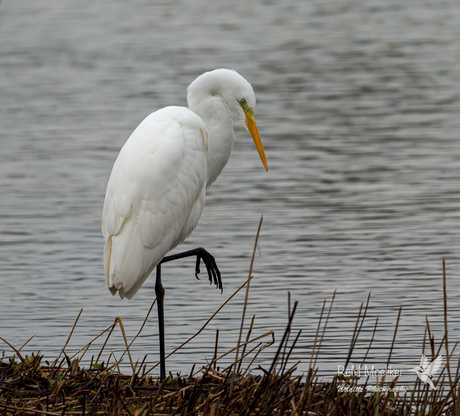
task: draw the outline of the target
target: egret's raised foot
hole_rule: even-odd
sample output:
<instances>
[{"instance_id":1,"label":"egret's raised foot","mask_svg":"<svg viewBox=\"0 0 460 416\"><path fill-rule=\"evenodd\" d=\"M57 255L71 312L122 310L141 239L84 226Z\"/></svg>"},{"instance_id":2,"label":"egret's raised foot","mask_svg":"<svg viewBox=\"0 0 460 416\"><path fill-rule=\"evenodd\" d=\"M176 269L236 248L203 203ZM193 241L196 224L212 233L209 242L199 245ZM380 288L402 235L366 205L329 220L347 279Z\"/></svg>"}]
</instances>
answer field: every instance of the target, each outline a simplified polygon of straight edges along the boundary
<instances>
[{"instance_id":1,"label":"egret's raised foot","mask_svg":"<svg viewBox=\"0 0 460 416\"><path fill-rule=\"evenodd\" d=\"M221 274L218 268L214 258L206 249L199 247L201 248L196 249L200 251L195 255L197 256L195 274L196 278L199 279L198 275L200 272L200 261L202 260L206 267L210 284L214 283L219 289L223 290L223 287L221 279Z\"/></svg>"},{"instance_id":2,"label":"egret's raised foot","mask_svg":"<svg viewBox=\"0 0 460 416\"><path fill-rule=\"evenodd\" d=\"M164 257L160 263L163 263L178 259L192 256L196 256L196 260L195 275L197 279L200 272L200 263L202 259L206 267L210 284L214 283L217 287L223 291L223 286L221 278L221 274L216 264L215 259L208 251L201 247L194 249L184 252Z\"/></svg>"}]
</instances>

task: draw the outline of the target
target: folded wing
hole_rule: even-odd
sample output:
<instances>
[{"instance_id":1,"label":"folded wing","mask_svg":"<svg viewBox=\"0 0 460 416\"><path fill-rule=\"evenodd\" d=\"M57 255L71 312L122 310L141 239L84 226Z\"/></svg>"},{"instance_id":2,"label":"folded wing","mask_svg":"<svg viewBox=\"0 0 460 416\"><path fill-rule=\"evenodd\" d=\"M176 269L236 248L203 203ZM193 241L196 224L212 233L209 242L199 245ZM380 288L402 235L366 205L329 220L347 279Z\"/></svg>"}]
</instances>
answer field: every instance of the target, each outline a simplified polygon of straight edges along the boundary
<instances>
[{"instance_id":1,"label":"folded wing","mask_svg":"<svg viewBox=\"0 0 460 416\"><path fill-rule=\"evenodd\" d=\"M204 206L205 194L208 136L206 124L191 110L181 107L167 107L148 116L132 134L122 149L114 165L109 181L103 210L102 229L106 243L104 253L105 271L110 291L114 294L119 291L120 297L133 297L155 267L168 252L182 242L193 230L197 224Z\"/></svg>"}]
</instances>

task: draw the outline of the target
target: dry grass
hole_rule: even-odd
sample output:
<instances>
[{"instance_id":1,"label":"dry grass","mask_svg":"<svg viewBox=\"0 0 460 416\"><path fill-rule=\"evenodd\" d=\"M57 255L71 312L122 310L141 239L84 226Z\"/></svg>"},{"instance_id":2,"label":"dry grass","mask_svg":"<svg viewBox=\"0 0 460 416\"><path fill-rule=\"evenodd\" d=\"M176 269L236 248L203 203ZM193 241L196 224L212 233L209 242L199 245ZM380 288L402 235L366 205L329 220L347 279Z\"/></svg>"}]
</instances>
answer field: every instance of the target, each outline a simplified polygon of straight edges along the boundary
<instances>
[{"instance_id":1,"label":"dry grass","mask_svg":"<svg viewBox=\"0 0 460 416\"><path fill-rule=\"evenodd\" d=\"M251 363L236 373L232 369L240 367L243 358L259 353L268 344L257 339L241 344L241 357L227 369L218 369L219 357L196 372L184 377L169 377L163 383L149 374L144 364L134 365L134 375L124 375L117 372L118 361L110 365L94 362L86 370L80 367L81 357L72 359L65 354L59 363L43 364L41 355L22 356L19 350L10 358L3 357L0 363L0 415L82 415L111 414L141 415L156 414L201 415L404 415L418 414L429 415L458 414L458 405L455 397L458 393L458 375L454 376L452 382L444 369L437 381L438 390L430 389L418 380L412 389L401 394L391 392L397 385L397 378L391 383L380 382L390 391L386 392L369 391L354 378L335 377L331 382L321 382L316 375L316 371L311 367L307 374L295 375L296 363L289 365L291 352L295 346L299 334L292 335L290 326L295 314L296 304L294 304L290 316L290 320L269 369L256 369L260 375L251 374ZM323 328L318 326L313 363L320 351ZM358 324L351 344L354 345L360 328Z\"/></svg>"}]
</instances>

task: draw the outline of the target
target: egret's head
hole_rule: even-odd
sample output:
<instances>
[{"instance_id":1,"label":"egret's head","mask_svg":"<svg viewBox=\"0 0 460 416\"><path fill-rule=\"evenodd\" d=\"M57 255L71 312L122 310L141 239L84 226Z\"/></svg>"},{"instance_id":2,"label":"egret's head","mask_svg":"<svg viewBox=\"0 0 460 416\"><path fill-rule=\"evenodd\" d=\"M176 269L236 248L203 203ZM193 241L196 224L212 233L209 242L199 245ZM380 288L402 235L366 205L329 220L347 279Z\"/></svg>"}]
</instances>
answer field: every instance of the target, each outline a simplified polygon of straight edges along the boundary
<instances>
[{"instance_id":1,"label":"egret's head","mask_svg":"<svg viewBox=\"0 0 460 416\"><path fill-rule=\"evenodd\" d=\"M225 74L227 78L227 87L223 97L229 106L236 112L250 134L253 140L265 169L268 171L267 161L260 136L254 116L254 112L256 103L256 98L251 84L244 78L235 71L225 70L221 71L229 71Z\"/></svg>"},{"instance_id":2,"label":"egret's head","mask_svg":"<svg viewBox=\"0 0 460 416\"><path fill-rule=\"evenodd\" d=\"M236 112L250 134L261 159L265 169L268 170L267 162L260 136L254 116L254 112L256 103L256 98L251 84L234 70L223 69L219 69L205 73L198 78L189 86L188 93L189 107L192 99L199 99L201 94L210 94L216 96L220 96L230 109Z\"/></svg>"}]
</instances>

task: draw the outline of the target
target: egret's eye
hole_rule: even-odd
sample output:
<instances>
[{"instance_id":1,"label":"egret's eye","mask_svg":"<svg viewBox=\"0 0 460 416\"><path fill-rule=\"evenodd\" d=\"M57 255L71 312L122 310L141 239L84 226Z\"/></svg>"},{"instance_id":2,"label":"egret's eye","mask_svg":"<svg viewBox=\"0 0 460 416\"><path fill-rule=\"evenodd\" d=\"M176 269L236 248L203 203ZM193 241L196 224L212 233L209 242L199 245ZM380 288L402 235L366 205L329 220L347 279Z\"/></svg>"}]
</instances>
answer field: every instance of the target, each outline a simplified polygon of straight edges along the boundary
<instances>
[{"instance_id":1,"label":"egret's eye","mask_svg":"<svg viewBox=\"0 0 460 416\"><path fill-rule=\"evenodd\" d=\"M242 98L240 102L242 105L246 105L246 101L245 98Z\"/></svg>"}]
</instances>

